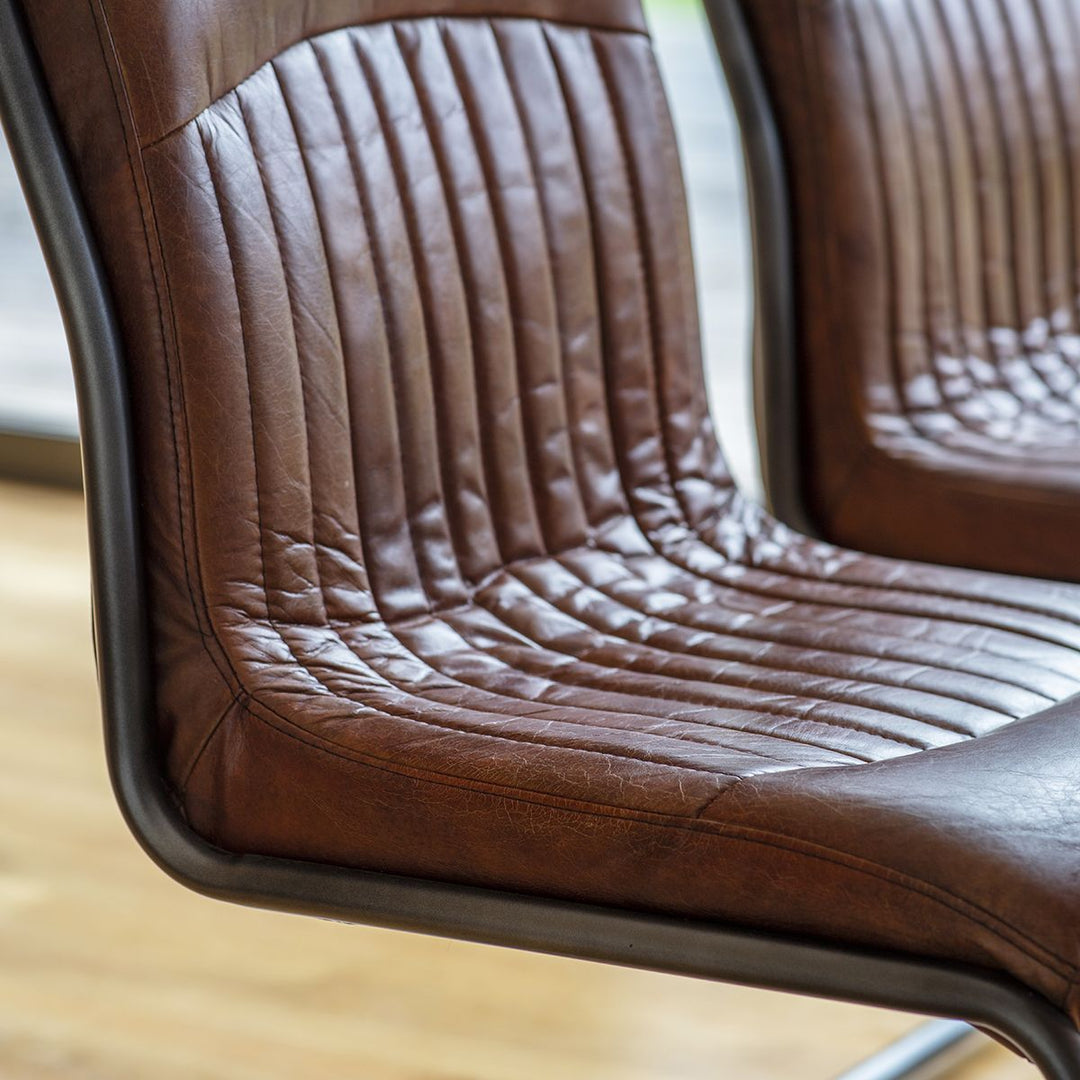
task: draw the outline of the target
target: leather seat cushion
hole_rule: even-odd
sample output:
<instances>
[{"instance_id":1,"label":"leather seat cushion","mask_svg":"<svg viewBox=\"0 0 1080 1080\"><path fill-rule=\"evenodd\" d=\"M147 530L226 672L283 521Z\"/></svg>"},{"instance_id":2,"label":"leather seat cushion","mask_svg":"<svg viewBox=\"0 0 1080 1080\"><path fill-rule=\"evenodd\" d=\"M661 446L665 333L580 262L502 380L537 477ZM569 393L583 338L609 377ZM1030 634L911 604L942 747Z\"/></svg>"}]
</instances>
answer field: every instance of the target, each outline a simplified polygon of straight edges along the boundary
<instances>
[{"instance_id":1,"label":"leather seat cushion","mask_svg":"<svg viewBox=\"0 0 1080 1080\"><path fill-rule=\"evenodd\" d=\"M195 827L228 848L704 917L960 959L1010 971L1068 1006L1079 952L1073 917L1079 898L1072 838L1080 821L1075 743L1080 684L1080 589L857 556L795 537L751 508L740 507L727 521L720 550L694 538L665 543L624 521L594 546L507 566L464 605L386 626L374 621L319 628L263 625L251 665L249 696L230 710L191 769L183 796Z\"/></svg>"}]
</instances>

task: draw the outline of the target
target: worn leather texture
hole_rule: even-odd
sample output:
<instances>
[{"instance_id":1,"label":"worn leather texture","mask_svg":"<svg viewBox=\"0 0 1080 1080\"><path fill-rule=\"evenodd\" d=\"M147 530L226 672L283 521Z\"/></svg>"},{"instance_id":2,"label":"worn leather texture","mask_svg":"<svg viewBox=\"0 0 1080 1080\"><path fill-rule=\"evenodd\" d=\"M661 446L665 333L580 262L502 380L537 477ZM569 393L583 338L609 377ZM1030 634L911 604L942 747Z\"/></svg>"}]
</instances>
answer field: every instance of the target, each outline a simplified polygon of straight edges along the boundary
<instances>
[{"instance_id":1,"label":"worn leather texture","mask_svg":"<svg viewBox=\"0 0 1080 1080\"><path fill-rule=\"evenodd\" d=\"M1080 235L1080 4L1075 0L826 0L743 0L778 120L786 158L794 215L799 336L796 357L803 430L778 434L796 443L784 457L801 456L806 510L823 537L886 554L1075 581L1080 579L1075 535L1080 525L1080 321L1077 258Z\"/></svg>"},{"instance_id":2,"label":"worn leather texture","mask_svg":"<svg viewBox=\"0 0 1080 1080\"><path fill-rule=\"evenodd\" d=\"M110 275L126 342L141 463L163 766L192 825L220 847L764 927L982 965L1014 974L1076 1017L1078 761L1073 734L1080 702L1080 588L866 557L797 536L742 499L729 480L706 410L688 224L677 152L654 57L635 3L596 5L596 26L582 23L583 5L549 3L436 5L304 3L305 22L242 19L230 3L27 0L27 9ZM168 74L209 70L217 97L174 129L206 88L170 84Z\"/></svg>"}]
</instances>

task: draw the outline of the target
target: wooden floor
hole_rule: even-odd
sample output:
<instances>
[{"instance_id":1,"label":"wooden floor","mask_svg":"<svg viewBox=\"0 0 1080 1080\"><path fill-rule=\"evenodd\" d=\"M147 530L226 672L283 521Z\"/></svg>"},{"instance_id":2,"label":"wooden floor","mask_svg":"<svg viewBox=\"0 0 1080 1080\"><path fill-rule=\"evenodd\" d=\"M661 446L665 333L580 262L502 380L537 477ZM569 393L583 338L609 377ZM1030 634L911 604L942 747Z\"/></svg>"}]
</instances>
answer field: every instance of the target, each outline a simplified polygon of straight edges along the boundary
<instances>
[{"instance_id":1,"label":"wooden floor","mask_svg":"<svg viewBox=\"0 0 1080 1080\"><path fill-rule=\"evenodd\" d=\"M229 907L188 894L153 867L127 834L112 801L103 767L91 656L85 534L79 497L0 483L0 1080L345 1080L656 1080L700 1078L825 1080L912 1024L902 1016L605 967ZM1031 1080L1033 1071L994 1046L963 1075L969 1080Z\"/></svg>"}]
</instances>

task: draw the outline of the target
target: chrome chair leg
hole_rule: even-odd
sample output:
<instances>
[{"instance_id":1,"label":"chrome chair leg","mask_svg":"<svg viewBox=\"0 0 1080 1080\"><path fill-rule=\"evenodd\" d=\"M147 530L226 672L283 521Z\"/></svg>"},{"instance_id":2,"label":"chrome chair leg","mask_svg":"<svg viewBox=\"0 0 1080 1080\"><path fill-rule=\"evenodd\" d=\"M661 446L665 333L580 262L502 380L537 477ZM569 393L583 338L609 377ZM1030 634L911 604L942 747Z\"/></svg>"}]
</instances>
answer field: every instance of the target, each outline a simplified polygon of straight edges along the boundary
<instances>
[{"instance_id":1,"label":"chrome chair leg","mask_svg":"<svg viewBox=\"0 0 1080 1080\"><path fill-rule=\"evenodd\" d=\"M940 1080L990 1044L986 1037L966 1023L950 1020L937 1020L925 1023L843 1074L838 1080Z\"/></svg>"}]
</instances>

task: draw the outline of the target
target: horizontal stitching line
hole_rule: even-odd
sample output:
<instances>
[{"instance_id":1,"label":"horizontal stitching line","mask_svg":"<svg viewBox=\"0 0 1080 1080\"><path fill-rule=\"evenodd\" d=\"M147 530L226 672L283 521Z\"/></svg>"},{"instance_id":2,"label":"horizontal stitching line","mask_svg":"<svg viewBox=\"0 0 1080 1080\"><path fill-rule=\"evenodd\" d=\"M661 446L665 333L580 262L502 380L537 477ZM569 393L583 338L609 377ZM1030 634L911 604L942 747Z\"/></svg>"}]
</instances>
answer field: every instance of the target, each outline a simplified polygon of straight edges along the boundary
<instances>
[{"instance_id":1,"label":"horizontal stitching line","mask_svg":"<svg viewBox=\"0 0 1080 1080\"><path fill-rule=\"evenodd\" d=\"M756 641L796 651L809 651L835 656L871 660L883 660L953 675L958 673L1012 690L1038 697L1052 703L1058 700L1056 696L1026 685L964 668L951 667L926 659L895 658L836 646L794 644L769 635L767 628L747 633L742 626L737 630L719 630L661 616L642 613L660 621L665 621L675 627L701 632L707 632L719 638ZM629 610L638 611L620 598L615 591L593 582L584 581L587 586L613 601L623 603ZM820 632L834 629L827 625L803 619L793 619L785 616L785 623ZM977 707L994 709L980 702L948 694L938 690L921 690L923 692ZM860 636L873 637L886 643L898 640L911 641L875 631L861 630ZM873 685L907 688L906 684L881 682L860 677L860 681ZM756 622L766 622L769 618L754 612L740 614L749 614ZM1069 679L1066 675L1044 669L1059 679ZM688 601L702 608L707 606L688 597ZM640 576L634 574L634 581L643 581ZM675 589L680 596L685 596L685 592ZM559 557L558 561L562 564L565 557ZM721 588L725 586L709 581ZM1080 687L1080 680L1073 681Z\"/></svg>"},{"instance_id":2,"label":"horizontal stitching line","mask_svg":"<svg viewBox=\"0 0 1080 1080\"><path fill-rule=\"evenodd\" d=\"M746 592L814 605L852 611L859 611L966 627L980 627L1034 641L1074 653L1078 651L1076 647L1032 631L988 621L982 618L943 615L939 612L908 611L849 600L835 600L823 598L809 598L773 590L766 585L755 587L740 583L738 587ZM1009 610L1056 620L1073 629L1080 628L1080 624L1036 610L1018 606L1012 607L983 600L977 600L961 594L936 593L897 586L892 584L879 586L814 577L783 569L740 563L731 563L737 568L756 573L774 575L833 589L848 588L872 592L905 593L940 599L950 599L1001 610ZM729 584L724 578L706 574L706 580ZM701 539L701 542L722 557L721 553Z\"/></svg>"},{"instance_id":3,"label":"horizontal stitching line","mask_svg":"<svg viewBox=\"0 0 1080 1080\"><path fill-rule=\"evenodd\" d=\"M873 760L846 750L825 746L808 739L797 739L768 732L760 732L750 728L739 727L726 723L697 720L686 717L666 717L661 714L637 713L628 708L612 708L611 712L617 712L621 715L636 716L652 720L676 720L680 723L704 727L714 730L726 730L761 738L771 739L789 744L803 745L842 757L848 758L857 763L868 763ZM545 673L535 674L499 661L508 670L532 678L547 681L553 689L579 689L579 684L567 683L551 678ZM758 711L765 715L788 716L780 713L769 713L752 706L743 709L737 706L714 705L710 706L688 701L670 701L674 705L720 710ZM651 701L665 701L643 695L596 687L594 692ZM513 632L525 636L523 632L509 625L495 613L484 607L470 610L481 611L496 619ZM781 762L801 768L797 763L785 759L777 758L754 751L738 751L743 753L757 754L766 760ZM442 617L437 620L445 623L469 642L464 630L450 622L450 618ZM608 711L570 704L568 708L602 713ZM471 651L476 652L482 651L470 642ZM680 737L680 741L691 742L699 741ZM801 719L797 715L789 719Z\"/></svg>"},{"instance_id":4,"label":"horizontal stitching line","mask_svg":"<svg viewBox=\"0 0 1080 1080\"><path fill-rule=\"evenodd\" d=\"M770 663L763 660L737 657L710 657L703 658L720 660L726 663L738 663L772 672L836 679L853 684L904 691L915 694L935 697L995 713L1011 720L1016 716L993 705L948 693L944 691L911 686L902 682L889 682L864 676L843 676L792 664ZM710 627L698 626L660 614L652 614L633 606L615 594L587 580L560 558L556 561L586 589L612 602L624 610L664 624L672 629L707 634L718 640L749 640L805 653L834 653L829 648L820 649L815 646L795 646L761 635L742 635L730 630L717 630ZM904 660L851 651L834 654L872 661L887 662L937 670L943 670L936 665ZM1049 695L970 673L964 672L974 679L982 678L1040 698L1050 703L1058 700ZM644 647L661 648L644 642L634 642ZM694 653L672 653L672 655L701 655ZM911 717L922 722L934 722Z\"/></svg>"},{"instance_id":5,"label":"horizontal stitching line","mask_svg":"<svg viewBox=\"0 0 1080 1080\"><path fill-rule=\"evenodd\" d=\"M326 694L318 694L365 711L387 718L447 732L523 745L531 745L546 749L579 753L636 763L644 766L690 772L736 780L742 779L742 775L699 766L660 762L627 754L587 747L571 746L561 742L548 742L541 739L484 730L440 721L438 714L445 712L465 712L489 719L500 714L484 714L481 710L454 708L410 692L384 679L343 640L336 634L343 647L364 664L375 677L385 684L385 691L391 695L398 695L434 709L436 716L423 719L387 704L377 705L346 692L335 690L299 660L291 650L278 623L272 628L277 632L292 654L292 664L311 678Z\"/></svg>"},{"instance_id":6,"label":"horizontal stitching line","mask_svg":"<svg viewBox=\"0 0 1080 1080\"><path fill-rule=\"evenodd\" d=\"M761 753L753 749L734 747L702 740L609 726L600 723L582 722L574 720L546 718L542 723L581 728L590 731L635 734L649 738L691 745L698 745L785 765L791 768L800 768L798 762ZM540 700L513 694L503 689L494 689L482 684L468 681L462 677L435 665L433 661L422 656L395 635L395 642L429 671L451 681L458 686L482 695L512 703L531 704L549 709L558 708ZM639 713L629 707L606 710L591 706L572 703L560 707L579 713L606 715L613 713L647 721L661 722L674 720L661 714ZM700 726L719 731L725 730L759 737L759 733L720 723L709 723L680 718L678 722ZM489 710L492 717L531 720L539 718L512 713L504 713L489 705L470 707L476 711ZM397 683L387 681L390 687L419 700L433 700L424 695L414 694ZM339 632L350 628L348 623L334 623L344 644L355 653L355 649L348 639ZM500 661L505 670L534 679L544 679ZM684 766L671 762L658 762L651 759L637 759L650 764L669 765L679 768ZM446 619L427 615L423 621L448 623ZM850 756L841 751L834 751L826 747L818 748L842 756ZM360 657L381 678L385 678L370 662ZM549 679L552 689L565 685ZM562 749L577 750L577 746L560 744ZM467 651L477 654L480 650L470 645ZM451 627L456 633L460 633L456 627Z\"/></svg>"},{"instance_id":7,"label":"horizontal stitching line","mask_svg":"<svg viewBox=\"0 0 1080 1080\"><path fill-rule=\"evenodd\" d=\"M917 750L926 750L928 745L897 736L879 733L868 728L845 724L838 721L822 720L824 724L846 730L856 731ZM735 685L713 682L706 679L694 679L634 671L635 674L686 683L695 683L720 690L754 689ZM561 652L550 644L541 646L546 650L556 655L569 656L579 663L614 672L624 672L628 669L594 660L583 660L575 654ZM796 720L805 720L808 714L769 710L755 703L751 707L758 711L771 715L777 715ZM811 703L811 711L823 705L842 705L846 703L823 698L806 696L801 699ZM515 574L515 578L527 589L533 597L550 606L561 614L567 615L548 599L540 596ZM870 706L850 706L877 713L890 719L901 718L901 714L890 713ZM801 698L798 694L780 691L759 691L763 693L779 693L794 699ZM589 625L578 620L578 624L585 630L595 630ZM492 608L480 601L482 607L493 614ZM610 640L625 643L622 639L611 635ZM691 704L696 702L681 699L684 703ZM915 718L905 717L919 723ZM966 734L961 731L953 734ZM679 654L667 654L674 657ZM927 722L928 727L934 726Z\"/></svg>"}]
</instances>

